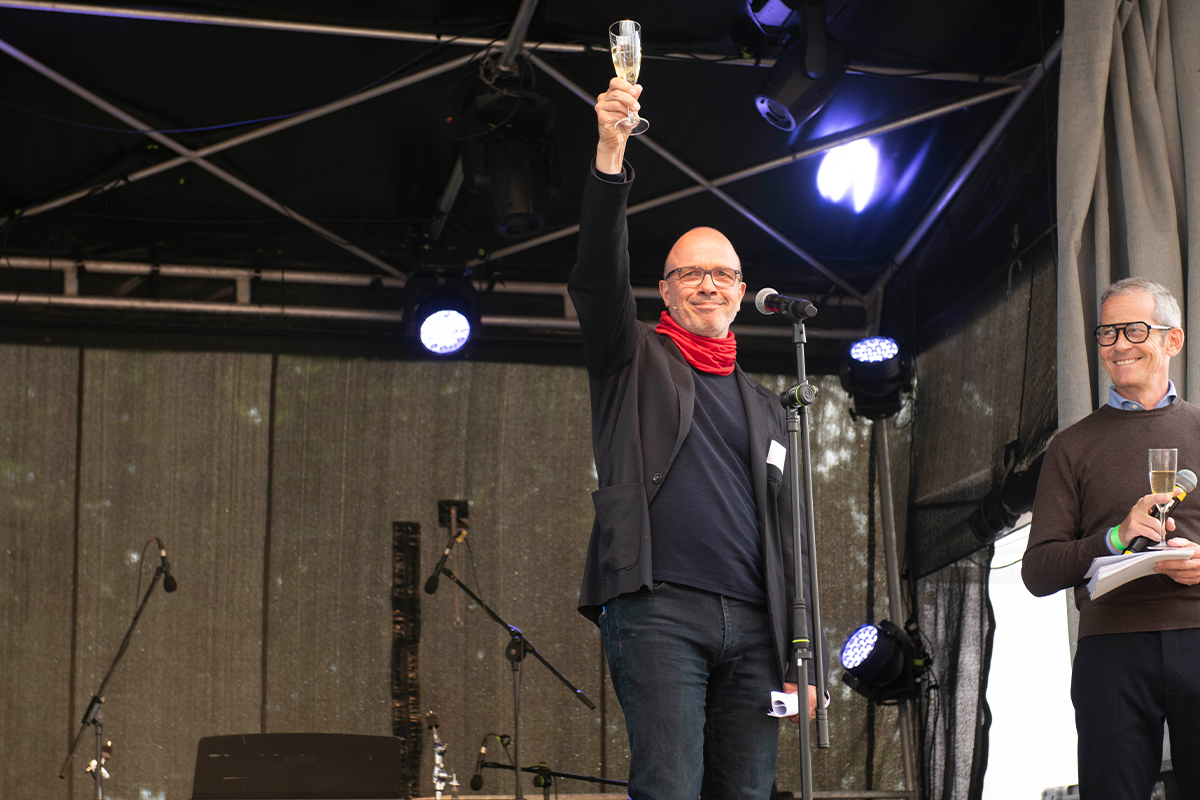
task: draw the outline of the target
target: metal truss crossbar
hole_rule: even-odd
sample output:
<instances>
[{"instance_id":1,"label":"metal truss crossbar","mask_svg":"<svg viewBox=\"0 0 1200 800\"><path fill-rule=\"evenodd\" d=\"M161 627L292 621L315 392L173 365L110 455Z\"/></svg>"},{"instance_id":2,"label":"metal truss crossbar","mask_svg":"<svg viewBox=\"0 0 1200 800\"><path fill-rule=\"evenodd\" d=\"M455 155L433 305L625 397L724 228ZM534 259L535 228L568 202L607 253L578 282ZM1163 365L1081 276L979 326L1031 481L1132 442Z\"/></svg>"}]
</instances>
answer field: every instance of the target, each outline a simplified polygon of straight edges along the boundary
<instances>
[{"instance_id":1,"label":"metal truss crossbar","mask_svg":"<svg viewBox=\"0 0 1200 800\"><path fill-rule=\"evenodd\" d=\"M1019 91L1020 86L1005 86L921 112L878 123L868 123L812 142L808 147L790 154L711 180L710 185L719 187L795 163L856 140L884 134L945 115ZM499 259L577 233L580 226L576 224L490 253L487 259ZM707 191L706 186L698 184L627 207L627 216L651 209ZM483 262L483 258L470 261L473 266Z\"/></svg>"},{"instance_id":2,"label":"metal truss crossbar","mask_svg":"<svg viewBox=\"0 0 1200 800\"><path fill-rule=\"evenodd\" d=\"M143 178L185 163L195 163L218 178L285 216L309 228L325 239L390 275L404 278L402 271L360 248L205 159L206 156L316 118L459 67L473 60L477 54L467 55L422 72L326 105L318 109L264 127L196 151L190 149L37 60L5 41L0 40L0 50L109 114L177 153L181 156L140 172L137 177ZM120 180L69 195L36 208L38 212L59 206L97 190L106 190L132 182L130 178Z\"/></svg>"}]
</instances>

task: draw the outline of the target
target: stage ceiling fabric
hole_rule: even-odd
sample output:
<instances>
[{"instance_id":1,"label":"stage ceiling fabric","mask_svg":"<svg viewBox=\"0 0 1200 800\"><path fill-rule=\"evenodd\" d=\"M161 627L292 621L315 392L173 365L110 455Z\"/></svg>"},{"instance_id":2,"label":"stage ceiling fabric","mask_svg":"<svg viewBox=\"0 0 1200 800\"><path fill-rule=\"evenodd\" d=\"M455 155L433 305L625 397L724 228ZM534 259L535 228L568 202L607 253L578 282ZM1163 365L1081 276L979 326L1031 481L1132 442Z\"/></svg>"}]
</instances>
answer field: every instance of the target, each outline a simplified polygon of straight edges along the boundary
<instances>
[{"instance_id":1,"label":"stage ceiling fabric","mask_svg":"<svg viewBox=\"0 0 1200 800\"><path fill-rule=\"evenodd\" d=\"M809 370L830 373L852 339L881 330L918 349L970 313L972 297L1007 274L1022 252L1050 230L1061 3L1032 0L826 0L826 31L845 49L849 66L824 109L791 133L767 124L754 105L774 61L805 36L805 26L760 29L740 0L601 2L582 0L333 3L322 0L97 4L0 1L0 335L4 340L421 357L404 327L405 284L416 275L465 276L477 286L484 327L460 358L581 364L578 334L564 291L574 252L582 185L596 140L593 100L613 74L606 33L610 22L629 16L644 26L643 113L653 126L626 154L636 173L629 218L633 276L646 320L658 315L657 283L670 242L694 225L711 225L729 234L741 256L751 298L763 286L811 299L821 311L808 325ZM759 315L748 301L735 327L744 366L785 373L794 367L790 324ZM828 147L853 141L869 143L879 164L871 186L830 201L817 186ZM507 185L529 185L535 211L503 234L498 226Z\"/></svg>"}]
</instances>

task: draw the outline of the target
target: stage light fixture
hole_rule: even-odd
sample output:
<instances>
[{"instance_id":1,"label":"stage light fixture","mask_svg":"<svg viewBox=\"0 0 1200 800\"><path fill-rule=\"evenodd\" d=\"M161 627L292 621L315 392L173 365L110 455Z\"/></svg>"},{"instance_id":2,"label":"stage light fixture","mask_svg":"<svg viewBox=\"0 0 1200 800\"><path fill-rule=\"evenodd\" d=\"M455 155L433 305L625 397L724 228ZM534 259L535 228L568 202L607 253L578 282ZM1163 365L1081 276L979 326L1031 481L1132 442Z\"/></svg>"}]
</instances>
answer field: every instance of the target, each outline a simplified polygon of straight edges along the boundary
<instances>
[{"instance_id":1,"label":"stage light fixture","mask_svg":"<svg viewBox=\"0 0 1200 800\"><path fill-rule=\"evenodd\" d=\"M818 172L817 181L818 190L823 197L835 203L848 199L857 214L866 208L874 192L879 163L878 149L867 139L861 139L832 149L824 155Z\"/></svg>"},{"instance_id":2,"label":"stage light fixture","mask_svg":"<svg viewBox=\"0 0 1200 800\"><path fill-rule=\"evenodd\" d=\"M848 55L844 47L826 32L824 3L819 0L793 0L786 4L797 12L802 22L802 31L779 57L755 98L756 107L767 122L785 131L792 131L816 114L831 97L847 67Z\"/></svg>"},{"instance_id":3,"label":"stage light fixture","mask_svg":"<svg viewBox=\"0 0 1200 800\"><path fill-rule=\"evenodd\" d=\"M877 625L868 623L854 630L842 648L843 681L855 691L879 705L890 705L909 700L916 696L929 665L930 658L922 642L915 623L909 623L904 631L885 619Z\"/></svg>"},{"instance_id":4,"label":"stage light fixture","mask_svg":"<svg viewBox=\"0 0 1200 800\"><path fill-rule=\"evenodd\" d=\"M469 341L479 320L476 292L469 280L461 276L428 275L411 278L406 287L405 317L408 321L407 330L418 339L424 348L435 355L444 356L459 352Z\"/></svg>"},{"instance_id":5,"label":"stage light fixture","mask_svg":"<svg viewBox=\"0 0 1200 800\"><path fill-rule=\"evenodd\" d=\"M910 357L902 351L898 343L889 337L874 336L862 339L852 344L841 370L841 382L844 389L852 396L854 404L853 414L871 419L882 419L896 413L903 406L903 395L912 390L912 362Z\"/></svg>"},{"instance_id":6,"label":"stage light fixture","mask_svg":"<svg viewBox=\"0 0 1200 800\"><path fill-rule=\"evenodd\" d=\"M561 178L556 146L548 132L554 121L555 107L548 96L537 91L522 88L511 80L501 82L472 98L464 115L468 121L462 151L465 188L472 193L489 197L495 231L507 239L525 239L543 230L547 209L558 202L561 192Z\"/></svg>"}]
</instances>

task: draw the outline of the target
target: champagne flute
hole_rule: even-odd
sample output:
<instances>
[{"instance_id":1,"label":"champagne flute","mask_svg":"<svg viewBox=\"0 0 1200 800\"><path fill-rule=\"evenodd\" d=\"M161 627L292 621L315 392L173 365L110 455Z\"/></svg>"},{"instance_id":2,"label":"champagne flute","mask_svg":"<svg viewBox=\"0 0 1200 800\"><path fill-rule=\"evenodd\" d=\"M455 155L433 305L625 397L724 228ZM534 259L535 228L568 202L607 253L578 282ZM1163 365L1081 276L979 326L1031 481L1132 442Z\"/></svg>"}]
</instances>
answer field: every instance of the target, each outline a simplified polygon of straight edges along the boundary
<instances>
[{"instance_id":1,"label":"champagne flute","mask_svg":"<svg viewBox=\"0 0 1200 800\"><path fill-rule=\"evenodd\" d=\"M1152 493L1161 493L1168 494L1173 493L1175 487L1177 464L1177 449L1162 449L1150 448L1149 453L1149 476ZM1166 504L1156 504L1159 512L1160 536L1160 541L1147 549L1166 549L1165 534Z\"/></svg>"},{"instance_id":2,"label":"champagne flute","mask_svg":"<svg viewBox=\"0 0 1200 800\"><path fill-rule=\"evenodd\" d=\"M612 24L609 29L610 42L612 57L617 76L632 84L636 84L640 70L641 54L641 28L639 23L631 20L622 20ZM627 120L616 124L628 124L630 136L646 132L649 127L648 121L638 115L630 108Z\"/></svg>"}]
</instances>

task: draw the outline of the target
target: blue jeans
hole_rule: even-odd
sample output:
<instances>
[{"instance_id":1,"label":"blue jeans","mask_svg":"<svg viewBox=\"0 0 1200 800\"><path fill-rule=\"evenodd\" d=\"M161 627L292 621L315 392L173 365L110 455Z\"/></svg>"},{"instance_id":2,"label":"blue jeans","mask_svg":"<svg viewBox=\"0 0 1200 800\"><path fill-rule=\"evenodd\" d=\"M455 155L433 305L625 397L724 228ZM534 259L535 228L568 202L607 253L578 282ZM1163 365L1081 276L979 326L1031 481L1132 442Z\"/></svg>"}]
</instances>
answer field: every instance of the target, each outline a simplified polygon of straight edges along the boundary
<instances>
[{"instance_id":1,"label":"blue jeans","mask_svg":"<svg viewBox=\"0 0 1200 800\"><path fill-rule=\"evenodd\" d=\"M673 583L659 583L652 590L621 596L609 602L599 620L615 692L624 712L631 751L629 794L632 800L696 800L702 794L712 800L768 798L775 775L779 720L768 715L771 691L781 689L769 618L765 607Z\"/></svg>"}]
</instances>

